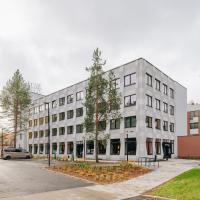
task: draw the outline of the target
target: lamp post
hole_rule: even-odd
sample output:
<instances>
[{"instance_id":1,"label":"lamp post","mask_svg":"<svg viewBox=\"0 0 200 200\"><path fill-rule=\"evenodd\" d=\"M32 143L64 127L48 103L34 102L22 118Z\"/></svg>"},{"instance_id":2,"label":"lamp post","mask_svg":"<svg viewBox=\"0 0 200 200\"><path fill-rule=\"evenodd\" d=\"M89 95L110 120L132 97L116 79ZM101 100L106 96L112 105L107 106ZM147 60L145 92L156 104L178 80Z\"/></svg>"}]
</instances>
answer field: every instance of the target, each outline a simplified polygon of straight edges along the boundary
<instances>
[{"instance_id":1,"label":"lamp post","mask_svg":"<svg viewBox=\"0 0 200 200\"><path fill-rule=\"evenodd\" d=\"M85 160L85 156L86 158L85 154L86 155L85 149L86 151L85 144L85 136L83 136L83 146L84 156L83 154L84 158L84 162Z\"/></svg>"},{"instance_id":2,"label":"lamp post","mask_svg":"<svg viewBox=\"0 0 200 200\"><path fill-rule=\"evenodd\" d=\"M50 149L50 116L49 105L50 103L49 102L45 102L45 108L46 110L46 106L47 104L48 116L48 148L47 146L48 150L48 165L50 168L51 163L50 158L50 152L51 154Z\"/></svg>"},{"instance_id":3,"label":"lamp post","mask_svg":"<svg viewBox=\"0 0 200 200\"><path fill-rule=\"evenodd\" d=\"M127 163L129 159L128 146L128 142L129 144L128 139L128 133L131 133L135 131L126 131L126 152L127 158L126 156Z\"/></svg>"}]
</instances>

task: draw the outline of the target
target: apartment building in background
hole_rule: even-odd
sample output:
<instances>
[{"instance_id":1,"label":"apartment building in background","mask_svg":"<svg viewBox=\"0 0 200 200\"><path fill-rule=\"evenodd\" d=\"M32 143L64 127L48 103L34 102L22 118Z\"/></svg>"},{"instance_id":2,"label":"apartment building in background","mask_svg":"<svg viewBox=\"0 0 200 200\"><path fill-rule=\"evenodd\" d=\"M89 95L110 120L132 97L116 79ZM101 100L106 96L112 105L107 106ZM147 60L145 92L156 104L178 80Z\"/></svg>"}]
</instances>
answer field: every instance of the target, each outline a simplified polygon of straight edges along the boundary
<instances>
[{"instance_id":1,"label":"apartment building in background","mask_svg":"<svg viewBox=\"0 0 200 200\"><path fill-rule=\"evenodd\" d=\"M177 136L186 134L187 130L187 89L169 77L143 58L141 58L112 69L116 76L115 83L117 89L121 95L122 101L120 109L121 115L121 119L110 119L107 121L101 121L102 133L110 136L106 139L98 140L99 158L113 160L124 160L128 151L130 160L145 156L153 157L155 155L162 158L164 154L169 153L175 158L177 154ZM87 84L86 80L57 91L51 94L34 99L29 110L29 120L27 132L23 133L24 137L17 136L17 145L29 150L35 155L46 155L48 152L48 118L47 107L44 102L49 102L50 108L50 153L63 157L74 156L75 158L79 157L94 158L94 141L89 138L83 126L85 111L83 104L85 96Z\"/></svg>"},{"instance_id":2,"label":"apartment building in background","mask_svg":"<svg viewBox=\"0 0 200 200\"><path fill-rule=\"evenodd\" d=\"M178 137L178 156L181 158L200 158L200 150L199 146L200 142L200 104L195 103L191 103L187 105L187 136L184 136Z\"/></svg>"}]
</instances>

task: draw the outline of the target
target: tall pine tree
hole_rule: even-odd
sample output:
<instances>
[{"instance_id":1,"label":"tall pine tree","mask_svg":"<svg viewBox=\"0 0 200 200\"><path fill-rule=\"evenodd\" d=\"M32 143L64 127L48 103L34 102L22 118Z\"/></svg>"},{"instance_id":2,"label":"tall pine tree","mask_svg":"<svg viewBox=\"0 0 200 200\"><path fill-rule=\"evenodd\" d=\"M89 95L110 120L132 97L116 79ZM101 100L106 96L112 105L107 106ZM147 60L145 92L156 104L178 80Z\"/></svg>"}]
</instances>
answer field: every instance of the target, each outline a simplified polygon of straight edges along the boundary
<instances>
[{"instance_id":1,"label":"tall pine tree","mask_svg":"<svg viewBox=\"0 0 200 200\"><path fill-rule=\"evenodd\" d=\"M5 112L8 119L12 120L13 124L14 142L14 147L16 147L16 136L19 131L21 131L22 127L23 127L23 123L26 123L25 116L26 110L31 102L30 89L29 84L25 82L19 70L17 70L14 74L12 78L8 81L1 92L0 97L0 101L3 111Z\"/></svg>"},{"instance_id":2,"label":"tall pine tree","mask_svg":"<svg viewBox=\"0 0 200 200\"><path fill-rule=\"evenodd\" d=\"M102 130L102 126L103 122L107 123L108 119L115 119L120 117L119 109L121 104L120 97L116 88L115 81L115 76L112 70L109 74L104 73L103 68L106 62L101 59L101 52L98 48L94 50L92 62L93 61L92 66L86 69L90 74L90 76L87 85L86 98L84 104L86 108L86 115L84 120L84 124L86 129L87 134L90 134L90 138L92 137L94 141L95 149L95 159L98 163L98 156L99 152L98 145L99 136ZM106 139L106 135L101 133L101 140L103 135Z\"/></svg>"}]
</instances>

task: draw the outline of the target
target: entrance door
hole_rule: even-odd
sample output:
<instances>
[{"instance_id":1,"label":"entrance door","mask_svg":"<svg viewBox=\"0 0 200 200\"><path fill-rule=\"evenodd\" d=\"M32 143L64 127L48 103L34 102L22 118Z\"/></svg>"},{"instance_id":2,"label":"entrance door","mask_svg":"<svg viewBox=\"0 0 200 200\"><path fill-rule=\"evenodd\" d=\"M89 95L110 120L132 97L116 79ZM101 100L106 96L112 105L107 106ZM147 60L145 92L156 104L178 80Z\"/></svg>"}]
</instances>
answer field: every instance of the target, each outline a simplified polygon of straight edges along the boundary
<instances>
[{"instance_id":1,"label":"entrance door","mask_svg":"<svg viewBox=\"0 0 200 200\"><path fill-rule=\"evenodd\" d=\"M76 146L76 155L78 158L82 158L83 156L83 143L77 143Z\"/></svg>"},{"instance_id":2,"label":"entrance door","mask_svg":"<svg viewBox=\"0 0 200 200\"><path fill-rule=\"evenodd\" d=\"M167 158L165 159L171 158L172 149L171 148L171 144L168 142L164 142L162 143L163 149L163 154L164 154L163 158Z\"/></svg>"}]
</instances>

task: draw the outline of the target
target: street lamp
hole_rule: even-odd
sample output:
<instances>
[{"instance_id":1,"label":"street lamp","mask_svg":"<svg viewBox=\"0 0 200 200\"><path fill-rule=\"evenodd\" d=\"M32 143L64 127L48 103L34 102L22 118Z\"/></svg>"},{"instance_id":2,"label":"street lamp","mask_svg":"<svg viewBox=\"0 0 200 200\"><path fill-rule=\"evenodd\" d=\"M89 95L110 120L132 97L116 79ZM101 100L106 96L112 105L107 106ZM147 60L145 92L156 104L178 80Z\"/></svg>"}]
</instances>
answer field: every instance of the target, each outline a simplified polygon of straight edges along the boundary
<instances>
[{"instance_id":1,"label":"street lamp","mask_svg":"<svg viewBox=\"0 0 200 200\"><path fill-rule=\"evenodd\" d=\"M50 157L50 117L49 104L51 103L48 102L43 103L45 104L45 108L46 110L46 106L47 104L48 114L48 148L47 146L48 150L48 164L49 168L51 164Z\"/></svg>"},{"instance_id":2,"label":"street lamp","mask_svg":"<svg viewBox=\"0 0 200 200\"><path fill-rule=\"evenodd\" d=\"M84 150L83 148L84 154L84 162L85 160L85 156L86 158L85 154L86 155L85 149L86 151L85 144L85 136L83 136L83 146Z\"/></svg>"},{"instance_id":3,"label":"street lamp","mask_svg":"<svg viewBox=\"0 0 200 200\"><path fill-rule=\"evenodd\" d=\"M135 131L126 131L126 151L127 159L126 157L127 163L129 159L128 148L128 133L130 132L131 133Z\"/></svg>"}]
</instances>

